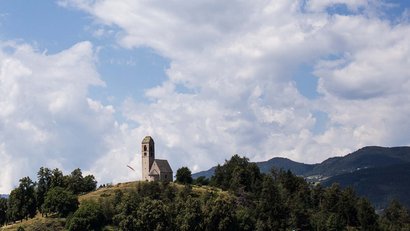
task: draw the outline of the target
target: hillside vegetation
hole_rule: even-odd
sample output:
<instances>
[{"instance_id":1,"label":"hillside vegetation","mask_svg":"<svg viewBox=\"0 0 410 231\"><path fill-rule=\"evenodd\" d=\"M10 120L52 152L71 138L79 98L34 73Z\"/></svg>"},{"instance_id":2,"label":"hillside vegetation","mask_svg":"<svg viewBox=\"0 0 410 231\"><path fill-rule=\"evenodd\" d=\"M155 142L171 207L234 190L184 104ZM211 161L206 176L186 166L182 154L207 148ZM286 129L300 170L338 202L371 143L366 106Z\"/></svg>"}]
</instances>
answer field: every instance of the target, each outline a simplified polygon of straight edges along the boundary
<instances>
[{"instance_id":1,"label":"hillside vegetation","mask_svg":"<svg viewBox=\"0 0 410 231\"><path fill-rule=\"evenodd\" d=\"M262 173L269 173L272 168L281 169L285 171L289 170L293 173L304 178L313 183L320 183L325 186L330 186L334 183L338 183L344 188L352 186L359 195L368 198L377 209L383 209L387 207L392 200L397 200L410 210L410 201L408 194L410 187L410 181L407 180L410 168L405 166L410 166L410 147L395 147L389 148L383 147L371 146L362 148L354 152L344 156L330 158L318 164L307 164L295 162L289 159L276 157L266 161L255 163L259 168ZM193 174L194 179L203 176L210 179L214 174L216 166L206 171Z\"/></svg>"},{"instance_id":2,"label":"hillside vegetation","mask_svg":"<svg viewBox=\"0 0 410 231\"><path fill-rule=\"evenodd\" d=\"M357 196L352 188L343 189L337 183L326 188L312 184L288 171L272 169L269 173L261 173L256 164L249 162L247 158L236 155L215 168L215 173L210 181L198 180L192 181L189 169L185 167L177 170L177 183L143 182L133 182L123 183L113 186L106 186L88 193L78 193L79 206L68 215L64 215L65 207L54 205L55 211L45 210L49 206L42 207L42 212L50 218L44 218L39 214L34 218L4 227L3 230L16 230L20 227L25 230L68 230L72 231L85 230L214 230L316 230L320 231L335 230L410 230L410 216L407 210L394 200L380 216L376 214L374 208L368 200ZM51 192L61 189L48 188L44 204L49 204ZM66 191L76 195L68 186ZM70 193L64 197L72 198Z\"/></svg>"}]
</instances>

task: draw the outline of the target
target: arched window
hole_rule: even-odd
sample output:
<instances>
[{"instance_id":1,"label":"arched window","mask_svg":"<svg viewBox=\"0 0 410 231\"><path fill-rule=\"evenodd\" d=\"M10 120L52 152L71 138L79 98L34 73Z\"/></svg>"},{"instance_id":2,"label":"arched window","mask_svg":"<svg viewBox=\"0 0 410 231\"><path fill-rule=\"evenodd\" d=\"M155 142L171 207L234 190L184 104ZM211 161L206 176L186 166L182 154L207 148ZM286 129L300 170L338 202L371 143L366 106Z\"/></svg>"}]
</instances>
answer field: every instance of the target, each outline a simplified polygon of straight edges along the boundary
<instances>
[{"instance_id":1,"label":"arched window","mask_svg":"<svg viewBox=\"0 0 410 231\"><path fill-rule=\"evenodd\" d=\"M145 144L143 147L144 151L147 151L147 146Z\"/></svg>"}]
</instances>

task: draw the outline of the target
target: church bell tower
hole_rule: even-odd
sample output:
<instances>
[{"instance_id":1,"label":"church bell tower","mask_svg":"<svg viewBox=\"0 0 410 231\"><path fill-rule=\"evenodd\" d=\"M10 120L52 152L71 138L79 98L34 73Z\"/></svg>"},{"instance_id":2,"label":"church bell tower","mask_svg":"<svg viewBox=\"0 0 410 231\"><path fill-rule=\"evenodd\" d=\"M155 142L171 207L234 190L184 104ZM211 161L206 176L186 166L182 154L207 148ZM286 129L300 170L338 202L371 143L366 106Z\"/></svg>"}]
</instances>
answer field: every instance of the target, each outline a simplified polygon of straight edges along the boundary
<instances>
[{"instance_id":1,"label":"church bell tower","mask_svg":"<svg viewBox=\"0 0 410 231\"><path fill-rule=\"evenodd\" d=\"M154 141L151 136L147 136L143 139L141 148L142 152L142 180L145 181L149 181L150 177L149 178L149 173L152 165L155 159L155 152Z\"/></svg>"}]
</instances>

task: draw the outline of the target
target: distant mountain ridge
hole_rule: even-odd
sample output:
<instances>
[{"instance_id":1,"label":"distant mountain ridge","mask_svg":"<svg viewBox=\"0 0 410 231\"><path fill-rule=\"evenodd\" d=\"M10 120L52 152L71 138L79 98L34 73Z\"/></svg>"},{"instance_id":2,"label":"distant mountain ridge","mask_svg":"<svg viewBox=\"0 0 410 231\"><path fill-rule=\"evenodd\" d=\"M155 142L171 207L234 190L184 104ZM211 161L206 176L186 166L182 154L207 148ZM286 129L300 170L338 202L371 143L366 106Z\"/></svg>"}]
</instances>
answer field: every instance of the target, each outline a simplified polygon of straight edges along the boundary
<instances>
[{"instance_id":1,"label":"distant mountain ridge","mask_svg":"<svg viewBox=\"0 0 410 231\"><path fill-rule=\"evenodd\" d=\"M10 196L7 194L0 194L0 198L8 198Z\"/></svg>"},{"instance_id":2,"label":"distant mountain ridge","mask_svg":"<svg viewBox=\"0 0 410 231\"><path fill-rule=\"evenodd\" d=\"M397 199L410 209L410 200L407 194L410 190L410 181L406 179L410 178L410 147L390 147L368 146L341 157L333 157L317 164L307 164L296 162L286 158L276 157L264 162L255 162L263 173L269 172L273 167L277 169L290 170L295 174L303 177L309 181L314 182L318 182L325 186L329 186L333 183L338 183L343 187L351 186L357 191L359 195L366 196L376 207L381 208L385 207L390 200ZM214 174L215 166L211 169L193 174L193 178L204 176L209 178Z\"/></svg>"},{"instance_id":3,"label":"distant mountain ridge","mask_svg":"<svg viewBox=\"0 0 410 231\"><path fill-rule=\"evenodd\" d=\"M410 208L410 198L407 193L410 192L410 185L409 181L410 171L410 163L406 163L404 164L400 164L374 168L363 169L350 173L343 174L332 177L322 182L322 186L329 186L334 183L338 183L343 187L353 187L358 194L367 198L371 201L376 209L385 208L391 200L395 199L399 201L408 208Z\"/></svg>"},{"instance_id":4,"label":"distant mountain ridge","mask_svg":"<svg viewBox=\"0 0 410 231\"><path fill-rule=\"evenodd\" d=\"M256 162L257 165L263 173L267 173L274 167L278 169L289 170L297 175L307 177L319 175L325 177L330 177L341 174L354 172L361 169L368 168L373 168L400 164L410 162L410 147L393 147L391 148L375 146L367 146L344 156L329 158L322 162L317 164L308 164L296 162L286 158L279 157L275 157L267 161L260 162ZM203 176L209 178L213 175L216 167L213 167L208 170L199 172L192 175L194 179Z\"/></svg>"},{"instance_id":5,"label":"distant mountain ridge","mask_svg":"<svg viewBox=\"0 0 410 231\"><path fill-rule=\"evenodd\" d=\"M389 148L374 146L368 146L360 149L354 152L342 157L336 157L330 158L317 165L310 171L306 172L302 175L306 176L317 175L321 175L329 177L341 174L354 172L361 169L366 168L371 168L387 166L409 162L410 162L410 147L395 147Z\"/></svg>"},{"instance_id":6,"label":"distant mountain ridge","mask_svg":"<svg viewBox=\"0 0 410 231\"><path fill-rule=\"evenodd\" d=\"M269 160L260 162L256 162L256 165L261 169L259 170L263 173L267 173L274 167L277 169L281 169L293 171L292 172L297 175L302 175L307 172L311 171L316 165L307 164L296 162L286 158L279 157L275 157ZM215 166L207 170L192 174L192 177L195 179L199 177L203 176L207 178L211 178L215 172L216 166Z\"/></svg>"}]
</instances>

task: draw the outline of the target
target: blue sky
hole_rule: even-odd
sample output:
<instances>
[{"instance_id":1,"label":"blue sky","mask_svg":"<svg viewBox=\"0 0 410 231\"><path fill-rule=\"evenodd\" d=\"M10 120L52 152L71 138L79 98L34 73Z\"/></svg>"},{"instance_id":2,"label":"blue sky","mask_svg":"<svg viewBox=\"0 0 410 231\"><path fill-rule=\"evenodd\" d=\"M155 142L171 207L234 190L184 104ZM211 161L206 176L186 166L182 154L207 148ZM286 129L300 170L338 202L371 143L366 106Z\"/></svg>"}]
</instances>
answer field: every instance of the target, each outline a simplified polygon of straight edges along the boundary
<instances>
[{"instance_id":1,"label":"blue sky","mask_svg":"<svg viewBox=\"0 0 410 231\"><path fill-rule=\"evenodd\" d=\"M166 79L165 70L169 66L169 61L148 47L142 47L130 50L117 45L114 36L105 36L99 37L93 34L98 26L93 21L92 17L83 12L65 8L60 6L55 1L39 1L41 2L19 0L15 1L7 1L0 1L0 9L2 9L1 36L2 40L15 40L33 45L37 50L51 54L57 53L72 46L80 41L92 41L93 45L99 49L97 56L97 68L102 78L106 83L106 87L102 89L99 87L90 91L90 95L106 102L113 99L115 103L119 103L128 97L135 98L139 100L143 100L144 89L150 88L158 85Z\"/></svg>"},{"instance_id":2,"label":"blue sky","mask_svg":"<svg viewBox=\"0 0 410 231\"><path fill-rule=\"evenodd\" d=\"M33 176L40 166L57 167L66 172L78 167L89 173L95 174L101 183L126 181L140 178L139 143L145 135L154 136L158 158L168 158L174 170L182 166L188 166L194 171L205 170L237 153L258 161L280 156L307 163L315 163L336 155L343 155L367 145L395 146L408 144L410 125L406 117L410 112L409 96L410 74L408 68L410 57L410 1L347 0L237 1L222 2L214 0L191 2L80 0L39 1L3 0L0 4L0 108L0 164L6 166L0 174L0 193L6 193L25 175ZM126 165L136 167L137 173L130 173Z\"/></svg>"}]
</instances>

